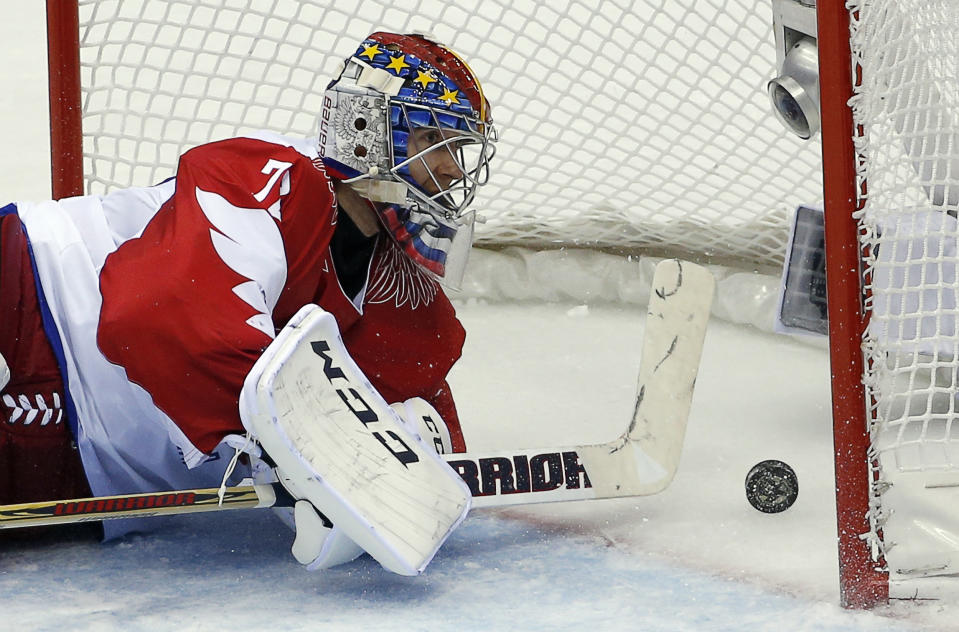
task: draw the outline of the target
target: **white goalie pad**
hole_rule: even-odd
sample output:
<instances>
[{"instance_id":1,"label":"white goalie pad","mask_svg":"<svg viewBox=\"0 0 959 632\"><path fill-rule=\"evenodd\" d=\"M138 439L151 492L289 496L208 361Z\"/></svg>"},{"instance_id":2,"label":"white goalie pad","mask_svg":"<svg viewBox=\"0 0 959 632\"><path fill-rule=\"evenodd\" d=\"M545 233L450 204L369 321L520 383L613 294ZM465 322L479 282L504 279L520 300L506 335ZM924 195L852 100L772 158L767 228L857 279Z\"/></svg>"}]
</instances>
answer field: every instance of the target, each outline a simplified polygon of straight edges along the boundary
<instances>
[{"instance_id":1,"label":"white goalie pad","mask_svg":"<svg viewBox=\"0 0 959 632\"><path fill-rule=\"evenodd\" d=\"M366 379L347 352L332 316L314 305L307 305L298 312L254 365L241 391L240 406L242 423L275 463L282 482L296 499L310 501L347 536L389 570L404 576L421 573L451 532L464 519L470 507L470 493L464 482L431 448L418 440Z\"/></svg>"}]
</instances>

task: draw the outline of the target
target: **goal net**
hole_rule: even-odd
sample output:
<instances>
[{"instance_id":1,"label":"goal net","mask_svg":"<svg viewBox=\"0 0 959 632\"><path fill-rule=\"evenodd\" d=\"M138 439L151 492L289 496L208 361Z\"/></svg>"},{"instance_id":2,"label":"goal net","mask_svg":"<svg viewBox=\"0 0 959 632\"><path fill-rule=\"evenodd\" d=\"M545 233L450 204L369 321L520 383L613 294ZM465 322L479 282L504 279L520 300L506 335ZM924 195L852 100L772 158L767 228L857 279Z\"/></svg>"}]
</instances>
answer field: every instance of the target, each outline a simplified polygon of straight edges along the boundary
<instances>
[{"instance_id":1,"label":"goal net","mask_svg":"<svg viewBox=\"0 0 959 632\"><path fill-rule=\"evenodd\" d=\"M868 540L875 565L887 573L890 597L938 597L950 589L955 595L959 565L959 422L956 403L959 342L957 295L959 175L959 5L952 0L856 0L850 3L853 60L857 79L851 105L857 132L854 136L859 197L855 217L860 238L866 327L862 341L870 457Z\"/></svg>"},{"instance_id":2,"label":"goal net","mask_svg":"<svg viewBox=\"0 0 959 632\"><path fill-rule=\"evenodd\" d=\"M379 30L429 33L466 57L484 85L501 136L489 185L478 194L477 245L493 248L576 249L686 258L776 273L781 265L793 210L824 199L820 140L802 141L787 133L771 113L764 85L776 72L770 0L487 0L481 3L293 0L79 0L79 46L82 178L70 192L103 193L119 187L151 185L174 175L178 156L192 146L261 129L312 137L324 89L343 61L369 33ZM840 37L854 55L834 61L847 87L855 80L854 119L845 129L822 131L849 145L859 172L850 174L854 207L852 282L829 293L849 292L854 305L854 351L865 366L844 398L868 414L859 424L869 446L848 448L843 429L837 432L837 470L857 462L863 471L837 480L837 489L864 489L860 500L840 500L840 512L860 517L862 528L839 529L866 567L895 596L914 596L918 583L935 593L958 564L959 425L954 422L957 372L956 238L959 203L959 83L955 32L959 32L959 9L954 0L849 0L819 0L844 12ZM856 575L846 573L843 590L855 591Z\"/></svg>"},{"instance_id":3,"label":"goal net","mask_svg":"<svg viewBox=\"0 0 959 632\"><path fill-rule=\"evenodd\" d=\"M313 135L323 90L342 62L371 31L427 32L463 55L483 82L501 136L491 181L481 192L476 206L486 222L477 227L478 245L545 247L573 246L686 256L772 269L780 265L791 208L821 199L818 143L803 143L788 136L770 113L764 86L774 71L775 55L770 35L771 13L767 0L677 2L586 0L550 4L531 0L490 0L475 5L423 0L404 3L279 0L79 0L84 189L94 194L129 185L150 185L173 174L178 156L190 146L258 129L302 136Z\"/></svg>"}]
</instances>

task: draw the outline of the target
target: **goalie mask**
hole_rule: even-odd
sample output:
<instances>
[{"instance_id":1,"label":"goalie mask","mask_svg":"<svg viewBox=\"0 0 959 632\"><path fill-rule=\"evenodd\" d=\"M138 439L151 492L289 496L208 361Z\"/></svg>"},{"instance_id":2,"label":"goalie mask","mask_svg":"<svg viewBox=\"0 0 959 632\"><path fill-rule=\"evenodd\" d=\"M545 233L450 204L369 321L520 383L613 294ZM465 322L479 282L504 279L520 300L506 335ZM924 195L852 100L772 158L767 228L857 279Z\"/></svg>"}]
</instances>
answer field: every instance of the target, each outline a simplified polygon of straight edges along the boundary
<instances>
[{"instance_id":1,"label":"goalie mask","mask_svg":"<svg viewBox=\"0 0 959 632\"><path fill-rule=\"evenodd\" d=\"M369 36L346 62L343 72L327 89L320 118L319 149L325 163L364 197L377 203L381 221L404 250L415 262L448 285L458 285L472 241L473 213L466 210L474 198L477 188L487 182L496 135L482 88L469 68L454 52L419 35L403 35L379 32Z\"/></svg>"}]
</instances>

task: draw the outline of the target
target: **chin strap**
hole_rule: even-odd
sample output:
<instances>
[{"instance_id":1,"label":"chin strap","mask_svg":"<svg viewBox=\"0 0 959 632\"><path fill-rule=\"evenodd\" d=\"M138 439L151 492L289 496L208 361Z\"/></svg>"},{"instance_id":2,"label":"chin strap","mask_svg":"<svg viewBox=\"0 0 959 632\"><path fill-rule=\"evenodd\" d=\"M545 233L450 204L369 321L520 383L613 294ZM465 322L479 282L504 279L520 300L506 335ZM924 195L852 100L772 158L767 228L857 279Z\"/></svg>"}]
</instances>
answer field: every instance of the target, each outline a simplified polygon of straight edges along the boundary
<instances>
[{"instance_id":1,"label":"chin strap","mask_svg":"<svg viewBox=\"0 0 959 632\"><path fill-rule=\"evenodd\" d=\"M374 166L364 174L328 156L322 159L326 172L336 180L349 185L356 194L372 202L405 206L409 205L407 184L397 181L374 179L381 172Z\"/></svg>"},{"instance_id":2,"label":"chin strap","mask_svg":"<svg viewBox=\"0 0 959 632\"><path fill-rule=\"evenodd\" d=\"M402 205L407 205L407 186L400 182L376 180L369 176L377 175L372 170L370 173L357 179L346 181L355 192L362 197L376 203L382 203Z\"/></svg>"}]
</instances>

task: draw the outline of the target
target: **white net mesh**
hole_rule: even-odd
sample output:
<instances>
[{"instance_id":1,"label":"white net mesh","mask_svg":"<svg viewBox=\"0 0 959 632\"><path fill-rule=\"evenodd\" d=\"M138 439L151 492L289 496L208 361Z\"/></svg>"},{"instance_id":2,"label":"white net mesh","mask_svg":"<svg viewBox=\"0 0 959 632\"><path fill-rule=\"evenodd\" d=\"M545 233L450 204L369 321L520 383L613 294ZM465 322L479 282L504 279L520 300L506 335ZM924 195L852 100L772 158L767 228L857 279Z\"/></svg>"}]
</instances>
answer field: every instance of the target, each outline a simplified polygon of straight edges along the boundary
<instances>
[{"instance_id":1,"label":"white net mesh","mask_svg":"<svg viewBox=\"0 0 959 632\"><path fill-rule=\"evenodd\" d=\"M952 0L862 0L852 3L854 56L862 71L853 102L854 119L864 130L855 140L859 160L862 210L858 213L866 282L868 329L864 337L867 391L870 403L872 445L877 478L873 485L872 528L883 533L883 551L893 579L955 574L959 556L959 498L959 427L956 401L959 346L956 293L959 288L956 210L959 206L959 40L959 5Z\"/></svg>"},{"instance_id":2,"label":"white net mesh","mask_svg":"<svg viewBox=\"0 0 959 632\"><path fill-rule=\"evenodd\" d=\"M177 156L190 146L260 128L295 135L312 135L321 93L340 61L374 30L426 31L464 56L483 82L502 136L490 185L481 191L477 206L488 221L477 230L479 244L580 245L677 254L771 266L780 264L792 208L821 199L819 144L798 141L783 131L770 112L764 88L776 65L768 0L588 0L548 3L531 0L489 0L471 5L423 0L402 3L307 0L81 0L81 43L86 187L89 192L162 180L174 172Z\"/></svg>"}]
</instances>

